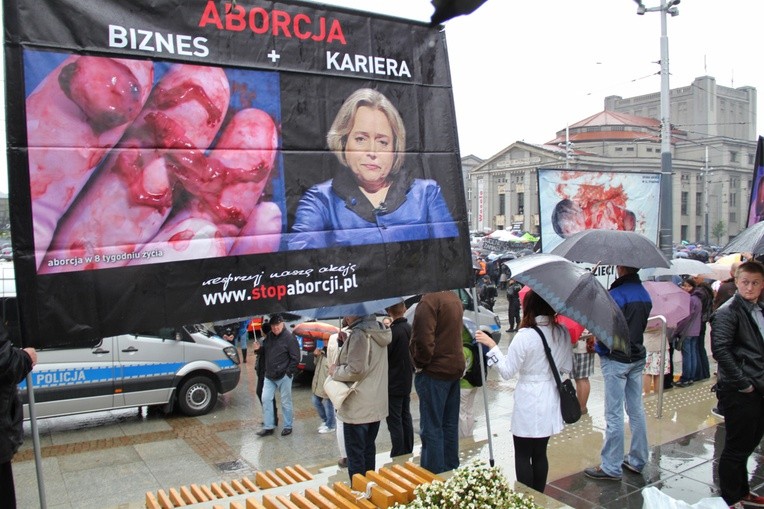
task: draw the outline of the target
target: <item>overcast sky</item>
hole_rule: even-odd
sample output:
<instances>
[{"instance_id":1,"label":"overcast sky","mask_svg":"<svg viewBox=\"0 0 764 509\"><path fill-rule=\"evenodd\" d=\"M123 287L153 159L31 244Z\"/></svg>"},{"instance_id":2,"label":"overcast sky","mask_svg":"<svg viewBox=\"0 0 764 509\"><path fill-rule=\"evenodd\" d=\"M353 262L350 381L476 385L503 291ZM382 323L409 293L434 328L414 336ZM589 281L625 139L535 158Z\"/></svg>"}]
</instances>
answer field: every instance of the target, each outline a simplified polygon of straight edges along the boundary
<instances>
[{"instance_id":1,"label":"overcast sky","mask_svg":"<svg viewBox=\"0 0 764 509\"><path fill-rule=\"evenodd\" d=\"M661 16L658 12L638 16L634 0L489 0L473 14L456 18L445 23L460 143L461 155L473 154L487 158L519 139L536 144L549 141L566 126L603 110L604 98L609 95L628 97L660 91L660 50ZM707 75L714 77L719 86L752 86L764 94L764 62L761 23L764 18L764 0L683 0L678 6L680 15L668 19L670 88L689 86L696 77ZM433 10L429 0L325 0L320 3L376 12L427 22ZM659 6L660 0L643 0L646 7ZM756 129L761 133L764 117L757 115L761 120ZM764 113L764 95L757 110ZM692 131L694 126L681 126Z\"/></svg>"}]
</instances>

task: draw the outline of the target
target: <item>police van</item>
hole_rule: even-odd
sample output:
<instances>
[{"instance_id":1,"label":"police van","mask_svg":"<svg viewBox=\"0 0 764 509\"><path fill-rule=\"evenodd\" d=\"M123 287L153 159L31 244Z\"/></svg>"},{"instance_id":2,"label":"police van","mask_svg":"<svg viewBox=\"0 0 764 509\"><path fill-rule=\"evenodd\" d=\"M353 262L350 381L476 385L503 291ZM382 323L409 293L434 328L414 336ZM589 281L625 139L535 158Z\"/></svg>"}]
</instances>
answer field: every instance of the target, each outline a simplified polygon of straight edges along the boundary
<instances>
[{"instance_id":1,"label":"police van","mask_svg":"<svg viewBox=\"0 0 764 509\"><path fill-rule=\"evenodd\" d=\"M31 374L34 393L36 416L40 418L141 406L157 406L168 412L176 408L185 415L194 416L206 414L216 405L218 394L233 391L240 379L240 362L237 351L231 344L216 335L212 328L204 325L191 325L138 332L103 338L92 348L50 349L38 351L38 362ZM1 298L3 319L13 340L18 331L16 298ZM29 419L27 386L25 379L19 386L19 394L24 404L24 418Z\"/></svg>"}]
</instances>

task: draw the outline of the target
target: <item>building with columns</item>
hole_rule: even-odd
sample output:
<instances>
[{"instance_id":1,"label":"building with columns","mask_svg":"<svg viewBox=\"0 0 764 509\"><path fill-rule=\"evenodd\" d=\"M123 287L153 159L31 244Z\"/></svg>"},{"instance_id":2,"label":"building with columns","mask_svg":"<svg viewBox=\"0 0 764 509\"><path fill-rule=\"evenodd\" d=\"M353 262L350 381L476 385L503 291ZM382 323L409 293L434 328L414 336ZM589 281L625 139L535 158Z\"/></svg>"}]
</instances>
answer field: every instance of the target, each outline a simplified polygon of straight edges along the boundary
<instances>
[{"instance_id":1,"label":"building with columns","mask_svg":"<svg viewBox=\"0 0 764 509\"><path fill-rule=\"evenodd\" d=\"M660 129L660 93L655 93L625 99L617 96L606 97L605 109L556 133L555 138L541 145L516 141L470 170L466 188L471 230L514 229L539 234L539 207L536 169L541 168L566 168L591 171L660 173L661 164ZM756 89L752 87L729 88L717 85L714 78L705 76L695 79L691 85L671 90L670 97L672 129L673 217L673 240L677 243L683 240L722 245L746 226L756 147Z\"/></svg>"}]
</instances>

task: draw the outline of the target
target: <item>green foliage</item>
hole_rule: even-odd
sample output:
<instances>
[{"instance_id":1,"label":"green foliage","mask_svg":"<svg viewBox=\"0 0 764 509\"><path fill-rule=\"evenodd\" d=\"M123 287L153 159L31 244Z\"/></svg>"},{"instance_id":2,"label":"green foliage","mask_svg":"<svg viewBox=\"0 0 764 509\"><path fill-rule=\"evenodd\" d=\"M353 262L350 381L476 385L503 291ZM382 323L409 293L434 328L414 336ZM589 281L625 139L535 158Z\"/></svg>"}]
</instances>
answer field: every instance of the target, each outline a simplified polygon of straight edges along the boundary
<instances>
[{"instance_id":1,"label":"green foliage","mask_svg":"<svg viewBox=\"0 0 764 509\"><path fill-rule=\"evenodd\" d=\"M724 221L720 221L714 225L711 232L712 236L716 239L716 243L719 244L721 237L726 234L726 226Z\"/></svg>"}]
</instances>

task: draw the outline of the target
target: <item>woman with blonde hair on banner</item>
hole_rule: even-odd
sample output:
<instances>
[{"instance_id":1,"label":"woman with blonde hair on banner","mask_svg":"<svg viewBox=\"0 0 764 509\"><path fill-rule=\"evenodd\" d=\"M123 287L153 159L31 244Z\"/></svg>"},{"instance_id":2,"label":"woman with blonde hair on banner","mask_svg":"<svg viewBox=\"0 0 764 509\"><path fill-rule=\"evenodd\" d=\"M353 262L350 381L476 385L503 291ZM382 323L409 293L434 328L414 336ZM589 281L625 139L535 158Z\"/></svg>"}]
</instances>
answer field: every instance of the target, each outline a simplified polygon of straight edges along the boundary
<instances>
[{"instance_id":1,"label":"woman with blonde hair on banner","mask_svg":"<svg viewBox=\"0 0 764 509\"><path fill-rule=\"evenodd\" d=\"M401 115L388 98L378 91L370 88L362 88L352 93L340 108L327 135L328 146L342 165L333 178L310 188L299 201L288 242L290 250L432 239L458 236L458 230L442 194L440 186L435 180L415 178L414 173L404 168L403 164L406 147L406 130Z\"/></svg>"}]
</instances>

